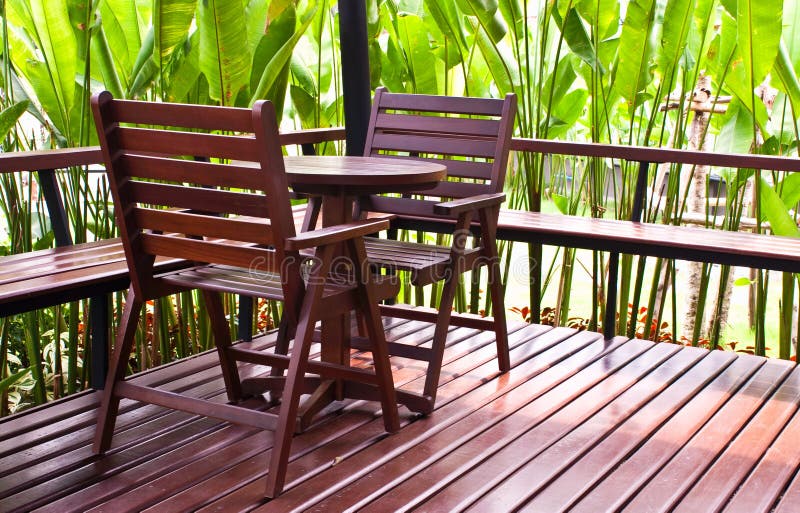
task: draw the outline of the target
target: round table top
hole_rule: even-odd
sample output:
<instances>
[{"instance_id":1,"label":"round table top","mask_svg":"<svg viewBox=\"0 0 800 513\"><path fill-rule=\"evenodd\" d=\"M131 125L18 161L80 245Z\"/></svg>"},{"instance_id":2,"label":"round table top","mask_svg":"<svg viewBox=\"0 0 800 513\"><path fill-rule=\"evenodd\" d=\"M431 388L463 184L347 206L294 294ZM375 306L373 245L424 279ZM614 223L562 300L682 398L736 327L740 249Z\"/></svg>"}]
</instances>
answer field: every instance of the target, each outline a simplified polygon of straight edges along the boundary
<instances>
[{"instance_id":1,"label":"round table top","mask_svg":"<svg viewBox=\"0 0 800 513\"><path fill-rule=\"evenodd\" d=\"M374 157L322 156L287 156L284 160L288 181L293 188L300 191L317 192L323 189L363 194L374 192L399 192L435 186L436 182L446 179L446 165L422 161Z\"/></svg>"}]
</instances>

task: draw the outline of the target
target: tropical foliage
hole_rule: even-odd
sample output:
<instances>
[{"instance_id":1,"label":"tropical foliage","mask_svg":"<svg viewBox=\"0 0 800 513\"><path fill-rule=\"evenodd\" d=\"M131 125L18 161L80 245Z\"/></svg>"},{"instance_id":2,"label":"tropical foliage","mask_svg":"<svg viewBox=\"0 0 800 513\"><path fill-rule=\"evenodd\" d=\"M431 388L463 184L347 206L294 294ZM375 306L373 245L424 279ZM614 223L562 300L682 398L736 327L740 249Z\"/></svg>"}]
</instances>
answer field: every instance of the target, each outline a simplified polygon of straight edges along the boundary
<instances>
[{"instance_id":1,"label":"tropical foliage","mask_svg":"<svg viewBox=\"0 0 800 513\"><path fill-rule=\"evenodd\" d=\"M800 13L794 2L735 0L456 0L366 0L372 86L417 93L486 96L517 92L520 105L518 136L633 145L687 147L717 151L796 154L798 133L800 41L794 32ZM321 127L342 125L337 4L331 0L100 0L84 3L61 0L6 0L0 6L3 33L0 132L4 151L95 144L87 103L92 92L108 88L116 97L243 106L263 97L275 102L286 126ZM0 410L5 413L21 405L79 389L86 385L86 305L75 304L0 320ZM523 153L516 155L508 186L511 208L555 210L580 215L628 218L632 205L634 163ZM658 335L641 326L681 325L676 290L696 287L700 295L685 342L719 344L733 271L702 266L697 284L681 284L679 263L622 256L618 332L654 338ZM554 254L539 247L503 247L511 307L528 305L532 320L537 321L546 297L548 320L565 325L577 315L586 318L585 326L596 330L602 315L608 256L563 249ZM794 175L713 169L725 185L724 214L715 217L704 207L694 222L733 231L750 219L754 228L797 237L795 206L800 198L800 178ZM141 368L206 348L209 339L198 297L189 294L156 301L144 318L138 352ZM54 239L33 177L24 174L0 176L6 240L0 240L3 252L21 252L51 245ZM796 277L789 274L772 281L761 271L734 283L753 289L754 351L765 353L768 325L779 325L779 355L786 358L794 354ZM60 175L75 242L114 236L110 203L102 175L71 168ZM703 198L711 181L702 169L651 169L648 221L681 224L692 217L692 181L699 182ZM521 269L513 261L526 251L534 263L524 295L510 284ZM459 309L487 310L477 282L458 299ZM704 121L696 123L698 105L688 100L700 86L711 97ZM262 305L260 327L271 325L278 314L274 305ZM590 277L592 291L572 287L583 268ZM408 290L408 300L435 300L436 290L428 295ZM779 309L777 322L766 315ZM591 305L578 306L582 295Z\"/></svg>"}]
</instances>

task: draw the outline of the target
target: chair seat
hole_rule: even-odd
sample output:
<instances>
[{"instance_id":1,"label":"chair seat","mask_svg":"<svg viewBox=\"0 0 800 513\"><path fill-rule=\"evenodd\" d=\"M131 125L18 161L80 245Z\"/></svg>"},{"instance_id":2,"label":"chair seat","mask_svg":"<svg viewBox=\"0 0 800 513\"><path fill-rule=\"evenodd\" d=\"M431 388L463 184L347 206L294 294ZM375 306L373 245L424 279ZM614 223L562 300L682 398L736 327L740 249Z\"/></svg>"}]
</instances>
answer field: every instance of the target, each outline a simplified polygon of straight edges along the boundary
<instances>
[{"instance_id":1,"label":"chair seat","mask_svg":"<svg viewBox=\"0 0 800 513\"><path fill-rule=\"evenodd\" d=\"M276 273L260 271L253 271L249 269L216 264L196 266L160 275L156 277L167 283L181 287L194 288L223 292L229 292L251 296L282 301L284 298L280 275ZM356 284L342 276L342 279L329 279L326 283L323 293L323 301L333 298L337 301L341 301L344 294L346 300L352 300L355 308L355 296ZM391 275L374 277L377 282L375 291L381 301L396 296L399 290L399 281Z\"/></svg>"},{"instance_id":2,"label":"chair seat","mask_svg":"<svg viewBox=\"0 0 800 513\"><path fill-rule=\"evenodd\" d=\"M439 246L430 244L409 242L374 238L369 237L364 240L368 261L383 268L407 271L411 271L411 284L416 285L426 285L443 279L451 260L451 247ZM469 249L464 252L463 267L469 269L474 264L479 254L480 249Z\"/></svg>"}]
</instances>

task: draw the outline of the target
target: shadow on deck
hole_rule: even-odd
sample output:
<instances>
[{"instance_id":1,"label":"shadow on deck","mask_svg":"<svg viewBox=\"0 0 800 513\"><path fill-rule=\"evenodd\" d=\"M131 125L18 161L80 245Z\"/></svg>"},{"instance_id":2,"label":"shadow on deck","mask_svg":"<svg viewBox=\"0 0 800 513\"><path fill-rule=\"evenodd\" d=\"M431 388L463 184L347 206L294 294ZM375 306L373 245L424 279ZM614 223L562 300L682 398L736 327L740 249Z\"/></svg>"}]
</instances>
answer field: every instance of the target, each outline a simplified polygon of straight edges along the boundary
<instances>
[{"instance_id":1,"label":"shadow on deck","mask_svg":"<svg viewBox=\"0 0 800 513\"><path fill-rule=\"evenodd\" d=\"M401 432L387 437L375 403L348 402L294 440L285 493L269 503L260 498L272 433L124 401L111 453L100 459L89 450L98 395L86 392L0 421L0 511L40 509L44 511L255 511L479 511L682 511L796 511L800 502L800 443L800 415L800 374L790 362L621 338L605 341L599 334L518 324L511 329L513 371L498 377L492 334L462 328L451 330L435 413L426 418L415 418L405 410ZM213 352L142 374L137 380L197 396L225 399ZM429 343L433 327L419 322L386 321L389 339ZM396 385L421 391L423 369L417 362L393 359ZM252 342L257 348L272 345L274 333Z\"/></svg>"}]
</instances>

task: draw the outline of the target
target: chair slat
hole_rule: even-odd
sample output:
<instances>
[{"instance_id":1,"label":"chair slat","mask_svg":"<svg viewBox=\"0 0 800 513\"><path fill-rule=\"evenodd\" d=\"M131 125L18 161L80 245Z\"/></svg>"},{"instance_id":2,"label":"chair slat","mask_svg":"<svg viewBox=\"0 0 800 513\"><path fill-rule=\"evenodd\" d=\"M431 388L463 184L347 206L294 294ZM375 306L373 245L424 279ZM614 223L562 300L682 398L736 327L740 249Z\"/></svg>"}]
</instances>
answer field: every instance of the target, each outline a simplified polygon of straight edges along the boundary
<instances>
[{"instance_id":1,"label":"chair slat","mask_svg":"<svg viewBox=\"0 0 800 513\"><path fill-rule=\"evenodd\" d=\"M265 182L262 171L257 168L233 165L222 165L205 162L140 155L125 154L120 157L120 161L130 176L141 178L154 179L209 186L217 186L264 190Z\"/></svg>"},{"instance_id":2,"label":"chair slat","mask_svg":"<svg viewBox=\"0 0 800 513\"><path fill-rule=\"evenodd\" d=\"M494 157L496 150L496 141L489 141L481 139L466 141L462 138L452 137L432 137L428 135L376 133L372 141L372 150L401 151L420 153L444 155L453 155L488 158Z\"/></svg>"},{"instance_id":3,"label":"chair slat","mask_svg":"<svg viewBox=\"0 0 800 513\"><path fill-rule=\"evenodd\" d=\"M232 136L226 135L157 130L142 128L118 127L115 131L119 143L126 151L133 152L152 153L170 156L182 156L213 157L233 160L258 161L259 157L252 137Z\"/></svg>"},{"instance_id":4,"label":"chair slat","mask_svg":"<svg viewBox=\"0 0 800 513\"><path fill-rule=\"evenodd\" d=\"M476 183L452 182L439 182L433 189L421 190L418 193L427 196L431 196L451 198L455 198L459 199L482 194L489 194L495 191L492 185Z\"/></svg>"},{"instance_id":5,"label":"chair slat","mask_svg":"<svg viewBox=\"0 0 800 513\"><path fill-rule=\"evenodd\" d=\"M216 213L224 213L264 218L269 217L268 208L264 200L264 196L259 194L241 193L222 190L195 188L176 185L130 181L120 189L130 195L133 202Z\"/></svg>"},{"instance_id":6,"label":"chair slat","mask_svg":"<svg viewBox=\"0 0 800 513\"><path fill-rule=\"evenodd\" d=\"M210 262L249 269L253 269L253 272L278 272L280 267L275 260L275 252L271 249L233 244L228 241L210 241L189 239L172 235L163 235L147 233L142 233L140 237L142 250L148 254L166 256L199 262Z\"/></svg>"},{"instance_id":7,"label":"chair slat","mask_svg":"<svg viewBox=\"0 0 800 513\"><path fill-rule=\"evenodd\" d=\"M491 177L492 163L488 162L434 158L412 157L397 155L379 155L383 158L390 158L404 160L411 160L443 164L447 166L447 173L448 177L464 178L489 180ZM377 151L374 156L378 156Z\"/></svg>"},{"instance_id":8,"label":"chair slat","mask_svg":"<svg viewBox=\"0 0 800 513\"><path fill-rule=\"evenodd\" d=\"M267 299L283 300L284 296L279 274L264 272L255 274L247 280L238 280L229 272L225 273L221 272L212 273L203 271L212 271L216 266L206 266L170 274L165 280L169 283L189 288L200 288L222 292L235 293Z\"/></svg>"},{"instance_id":9,"label":"chair slat","mask_svg":"<svg viewBox=\"0 0 800 513\"><path fill-rule=\"evenodd\" d=\"M382 130L406 130L430 133L453 134L461 134L470 136L497 137L500 127L499 120L416 115L404 114L391 114L384 112L378 112L375 127Z\"/></svg>"},{"instance_id":10,"label":"chair slat","mask_svg":"<svg viewBox=\"0 0 800 513\"><path fill-rule=\"evenodd\" d=\"M253 132L252 110L242 108L160 103L126 100L117 100L110 105L111 114L114 118L123 120L127 123L154 125L161 125L168 127L192 128L210 130L226 130L236 132Z\"/></svg>"},{"instance_id":11,"label":"chair slat","mask_svg":"<svg viewBox=\"0 0 800 513\"><path fill-rule=\"evenodd\" d=\"M362 199L362 206L363 210L373 212L390 212L397 215L402 216L441 217L434 214L433 208L440 201L431 201L408 198L404 198L380 196L373 195L366 198Z\"/></svg>"},{"instance_id":12,"label":"chair slat","mask_svg":"<svg viewBox=\"0 0 800 513\"><path fill-rule=\"evenodd\" d=\"M380 109L405 110L423 112L455 113L492 116L498 116L502 115L504 100L467 97L447 97L427 95L388 93L384 92L382 95Z\"/></svg>"},{"instance_id":13,"label":"chair slat","mask_svg":"<svg viewBox=\"0 0 800 513\"><path fill-rule=\"evenodd\" d=\"M247 218L246 220L234 219L166 210L158 210L146 208L137 208L132 211L137 223L141 229L184 234L216 238L229 238L235 233L237 241L268 245L274 243L271 227L267 219L261 219Z\"/></svg>"}]
</instances>

